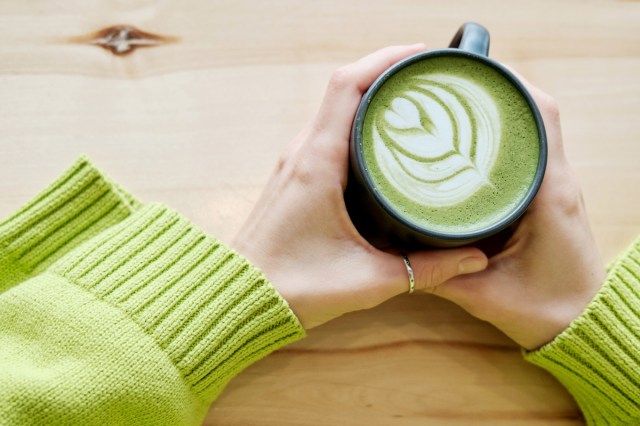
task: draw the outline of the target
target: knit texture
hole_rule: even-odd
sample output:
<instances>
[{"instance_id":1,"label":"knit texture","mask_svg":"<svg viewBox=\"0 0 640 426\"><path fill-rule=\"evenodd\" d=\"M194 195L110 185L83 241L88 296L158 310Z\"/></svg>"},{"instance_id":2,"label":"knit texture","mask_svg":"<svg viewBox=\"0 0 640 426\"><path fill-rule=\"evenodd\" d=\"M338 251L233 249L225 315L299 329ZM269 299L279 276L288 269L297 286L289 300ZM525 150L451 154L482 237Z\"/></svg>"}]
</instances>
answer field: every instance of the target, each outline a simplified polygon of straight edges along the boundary
<instances>
[{"instance_id":1,"label":"knit texture","mask_svg":"<svg viewBox=\"0 0 640 426\"><path fill-rule=\"evenodd\" d=\"M201 423L210 404L232 377L250 364L282 346L304 337L304 329L283 299L259 270L224 244L208 236L170 208L157 204L142 206L82 160L50 188L2 224L0 239L0 276L12 276L0 297L0 424L121 424L180 425ZM107 197L114 201L97 208ZM18 285L20 278L30 278Z\"/></svg>"},{"instance_id":2,"label":"knit texture","mask_svg":"<svg viewBox=\"0 0 640 426\"><path fill-rule=\"evenodd\" d=\"M538 350L524 354L527 360L551 372L573 394L589 425L640 425L640 238L610 267L605 284L582 315L572 322L569 328L550 343Z\"/></svg>"},{"instance_id":3,"label":"knit texture","mask_svg":"<svg viewBox=\"0 0 640 426\"><path fill-rule=\"evenodd\" d=\"M212 401L230 378L261 356L302 337L302 327L284 300L280 297L261 272L225 245L209 237L175 212L162 205L153 204L143 207L129 218L86 243L52 266L50 270L76 284L107 303L121 310L151 336L171 359L193 391Z\"/></svg>"},{"instance_id":4,"label":"knit texture","mask_svg":"<svg viewBox=\"0 0 640 426\"><path fill-rule=\"evenodd\" d=\"M70 169L51 184L35 198L6 220L0 223L0 293L40 272L73 248L127 217L132 212L140 207L140 203L100 172L85 158L81 156Z\"/></svg>"},{"instance_id":5,"label":"knit texture","mask_svg":"<svg viewBox=\"0 0 640 426\"><path fill-rule=\"evenodd\" d=\"M262 274L237 253L208 236L171 209L157 204L144 206L93 167L84 157L36 198L0 224L0 425L47 424L189 425L201 423L210 404L234 375L259 358L304 336L304 330L288 306ZM640 239L610 267L604 286L582 315L554 341L536 351L525 354L527 360L550 371L569 389L582 409L589 424L640 425Z\"/></svg>"}]
</instances>

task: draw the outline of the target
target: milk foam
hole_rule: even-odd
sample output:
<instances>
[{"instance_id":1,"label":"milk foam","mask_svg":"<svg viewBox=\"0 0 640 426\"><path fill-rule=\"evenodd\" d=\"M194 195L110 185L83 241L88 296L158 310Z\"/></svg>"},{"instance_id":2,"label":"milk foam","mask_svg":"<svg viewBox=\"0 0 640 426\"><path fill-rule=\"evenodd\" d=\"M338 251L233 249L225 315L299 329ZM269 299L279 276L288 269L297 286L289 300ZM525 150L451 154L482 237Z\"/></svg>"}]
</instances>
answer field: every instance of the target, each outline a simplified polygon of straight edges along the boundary
<instances>
[{"instance_id":1,"label":"milk foam","mask_svg":"<svg viewBox=\"0 0 640 426\"><path fill-rule=\"evenodd\" d=\"M492 186L490 174L497 157L501 139L501 121L497 104L487 91L472 81L454 75L434 73L412 77L395 96L387 109L380 109L374 120L373 133L373 147L375 159L384 178L398 191L417 204L432 207L450 206L464 201L486 185Z\"/></svg>"}]
</instances>

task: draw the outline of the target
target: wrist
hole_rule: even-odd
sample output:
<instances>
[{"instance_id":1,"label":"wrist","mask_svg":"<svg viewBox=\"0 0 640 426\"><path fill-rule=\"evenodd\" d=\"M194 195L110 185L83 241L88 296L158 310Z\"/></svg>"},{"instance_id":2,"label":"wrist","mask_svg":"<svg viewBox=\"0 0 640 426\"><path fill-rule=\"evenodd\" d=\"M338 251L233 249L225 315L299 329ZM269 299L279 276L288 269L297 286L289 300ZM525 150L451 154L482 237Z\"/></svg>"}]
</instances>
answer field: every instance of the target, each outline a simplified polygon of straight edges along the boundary
<instances>
[{"instance_id":1,"label":"wrist","mask_svg":"<svg viewBox=\"0 0 640 426\"><path fill-rule=\"evenodd\" d=\"M524 351L526 360L547 370L568 388L584 411L588 425L611 422L613 418L617 424L636 424L639 414L640 389L638 385L637 355L640 348L640 339L636 326L640 318L640 311L634 308L640 300L640 294L637 290L640 274L640 238L612 266L600 290L578 318L552 342L536 351Z\"/></svg>"},{"instance_id":2,"label":"wrist","mask_svg":"<svg viewBox=\"0 0 640 426\"><path fill-rule=\"evenodd\" d=\"M535 350L551 342L571 326L573 322L581 316L598 293L604 281L606 275L604 268L600 274L593 274L590 284L584 287L579 291L570 292L565 299L555 299L550 302L541 304L537 315L533 315L526 321L528 332L514 340L524 348L528 350Z\"/></svg>"}]
</instances>

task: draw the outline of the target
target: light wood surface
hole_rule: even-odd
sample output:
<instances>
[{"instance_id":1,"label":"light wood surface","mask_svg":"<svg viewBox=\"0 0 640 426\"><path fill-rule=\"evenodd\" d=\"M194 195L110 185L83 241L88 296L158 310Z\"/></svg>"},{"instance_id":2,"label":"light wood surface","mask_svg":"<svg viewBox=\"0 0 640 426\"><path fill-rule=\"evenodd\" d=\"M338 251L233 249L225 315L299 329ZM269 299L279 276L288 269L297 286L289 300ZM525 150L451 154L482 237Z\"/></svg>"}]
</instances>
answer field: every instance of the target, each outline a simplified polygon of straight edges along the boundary
<instances>
[{"instance_id":1,"label":"light wood surface","mask_svg":"<svg viewBox=\"0 0 640 426\"><path fill-rule=\"evenodd\" d=\"M103 169L144 200L164 201L222 240L229 240L241 225L258 196L282 148L314 114L332 69L385 45L423 41L432 47L444 47L462 21L473 20L483 23L492 33L491 56L512 66L560 102L567 153L580 178L597 242L608 261L640 232L640 78L640 2L631 0L502 1L495 0L401 1L217 1L39 1L3 0L0 4L0 215L6 216L58 174L81 153L86 153ZM577 425L583 422L570 396L549 374L523 362L518 347L489 325L476 320L452 304L427 296L401 296L372 310L348 315L310 332L308 339L278 352L252 366L233 381L209 412L207 425ZM170 39L119 57L93 43L95 32L123 23Z\"/></svg>"}]
</instances>

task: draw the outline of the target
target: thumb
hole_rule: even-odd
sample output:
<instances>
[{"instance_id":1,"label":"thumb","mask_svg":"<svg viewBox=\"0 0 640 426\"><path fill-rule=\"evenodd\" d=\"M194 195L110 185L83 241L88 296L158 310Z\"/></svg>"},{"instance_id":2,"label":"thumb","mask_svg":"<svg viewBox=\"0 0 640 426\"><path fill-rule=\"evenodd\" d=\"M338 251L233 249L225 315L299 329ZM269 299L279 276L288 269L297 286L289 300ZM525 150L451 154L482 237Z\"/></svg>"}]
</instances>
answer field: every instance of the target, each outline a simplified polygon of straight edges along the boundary
<instances>
[{"instance_id":1,"label":"thumb","mask_svg":"<svg viewBox=\"0 0 640 426\"><path fill-rule=\"evenodd\" d=\"M417 290L433 293L439 285L457 276L482 271L488 266L488 260L485 254L477 248L473 247L464 247L466 248L447 249L413 252L407 255L414 274L415 288Z\"/></svg>"}]
</instances>

